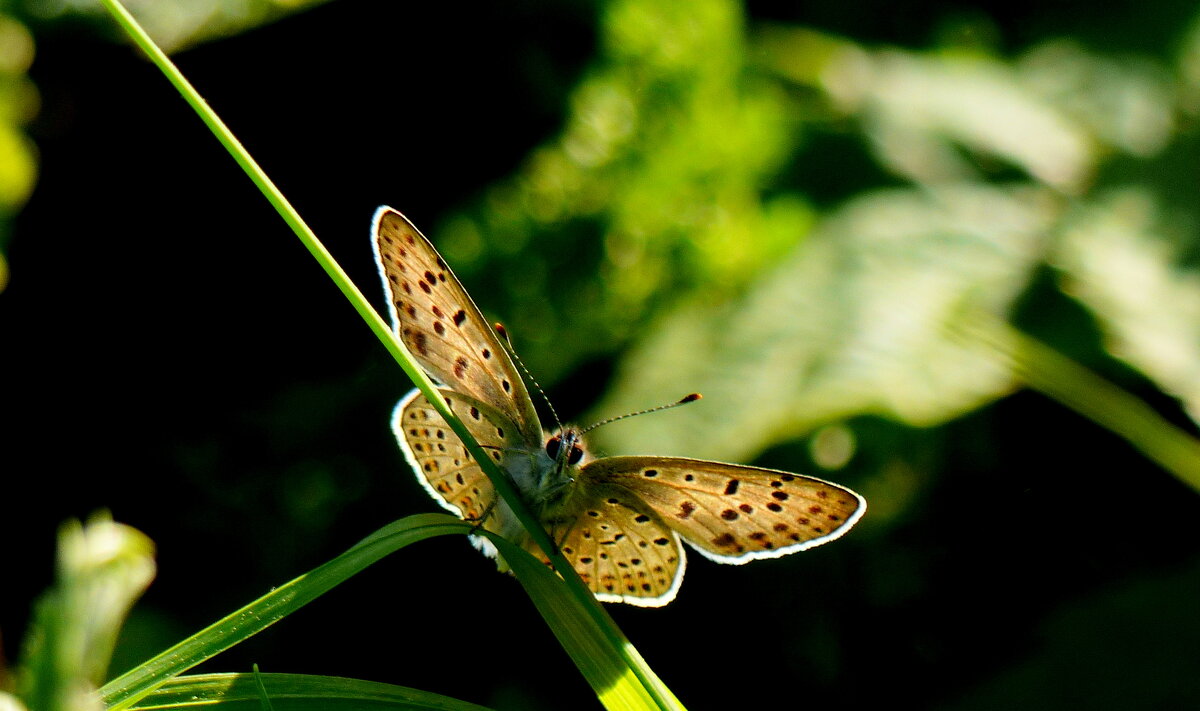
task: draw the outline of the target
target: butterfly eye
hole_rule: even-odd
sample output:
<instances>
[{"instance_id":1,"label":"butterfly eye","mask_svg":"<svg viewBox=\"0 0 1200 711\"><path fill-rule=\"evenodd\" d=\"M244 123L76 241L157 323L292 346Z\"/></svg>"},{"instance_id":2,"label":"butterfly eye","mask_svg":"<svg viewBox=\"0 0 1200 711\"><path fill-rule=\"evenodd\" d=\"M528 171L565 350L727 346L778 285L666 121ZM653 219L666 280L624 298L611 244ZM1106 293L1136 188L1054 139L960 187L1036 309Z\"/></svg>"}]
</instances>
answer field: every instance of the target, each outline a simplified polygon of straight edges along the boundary
<instances>
[{"instance_id":1,"label":"butterfly eye","mask_svg":"<svg viewBox=\"0 0 1200 711\"><path fill-rule=\"evenodd\" d=\"M561 447L561 441L562 439L560 435L556 435L547 441L545 449L550 458L556 460Z\"/></svg>"},{"instance_id":2,"label":"butterfly eye","mask_svg":"<svg viewBox=\"0 0 1200 711\"><path fill-rule=\"evenodd\" d=\"M584 452L578 444L572 446L568 459L568 464L577 464L582 459Z\"/></svg>"}]
</instances>

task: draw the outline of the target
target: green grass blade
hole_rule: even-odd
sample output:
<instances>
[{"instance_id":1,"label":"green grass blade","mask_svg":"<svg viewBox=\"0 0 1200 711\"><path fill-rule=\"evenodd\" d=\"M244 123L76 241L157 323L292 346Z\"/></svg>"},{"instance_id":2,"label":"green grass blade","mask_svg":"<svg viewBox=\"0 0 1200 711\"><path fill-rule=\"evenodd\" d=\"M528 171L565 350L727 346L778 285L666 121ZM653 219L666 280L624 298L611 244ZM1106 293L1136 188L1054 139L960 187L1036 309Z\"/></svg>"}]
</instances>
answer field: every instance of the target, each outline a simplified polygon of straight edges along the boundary
<instances>
[{"instance_id":1,"label":"green grass blade","mask_svg":"<svg viewBox=\"0 0 1200 711\"><path fill-rule=\"evenodd\" d=\"M264 675L260 673L259 668L257 664L252 664L252 675L255 683L255 687L260 701L260 708L264 711L274 711L269 695L265 687Z\"/></svg>"},{"instance_id":2,"label":"green grass blade","mask_svg":"<svg viewBox=\"0 0 1200 711\"><path fill-rule=\"evenodd\" d=\"M122 28L159 68L260 190L331 278L388 351L459 437L492 481L500 496L506 501L541 548L549 553L552 563L565 576L574 575L573 570L562 557L554 553L551 541L521 500L506 476L502 475L493 460L482 450L466 428L446 405L439 392L405 347L340 267L293 207L208 104L121 4L115 0L100 0Z\"/></svg>"},{"instance_id":3,"label":"green grass blade","mask_svg":"<svg viewBox=\"0 0 1200 711\"><path fill-rule=\"evenodd\" d=\"M134 708L141 710L177 709L218 707L228 711L259 711L263 708L260 694L265 691L276 711L360 710L377 709L393 711L402 709L452 711L488 711L487 708L440 695L400 686L346 678L308 675L256 673L252 674L215 674L182 676L169 681L141 700Z\"/></svg>"},{"instance_id":4,"label":"green grass blade","mask_svg":"<svg viewBox=\"0 0 1200 711\"><path fill-rule=\"evenodd\" d=\"M1030 386L1123 438L1143 454L1200 493L1200 441L1173 425L1151 408L1147 403L1099 376L1039 341L1014 331L1011 335L1015 343L1013 354L1017 374Z\"/></svg>"},{"instance_id":5,"label":"green grass blade","mask_svg":"<svg viewBox=\"0 0 1200 711\"><path fill-rule=\"evenodd\" d=\"M403 352L403 346L391 337L390 329L333 258L278 188L240 143L231 131L160 48L154 42L120 3L115 0L101 0L103 5L135 43L163 73L264 195L350 302L360 316L415 382L428 381L413 360Z\"/></svg>"},{"instance_id":6,"label":"green grass blade","mask_svg":"<svg viewBox=\"0 0 1200 711\"><path fill-rule=\"evenodd\" d=\"M545 531L529 511L509 480L479 446L470 433L446 405L440 394L403 345L327 251L274 184L190 83L117 0L100 0L122 28L159 68L263 193L334 281L374 333L461 440L491 480L498 493L509 505L531 536L545 552L567 589L563 594L575 597L579 610L592 605L599 610L591 593L578 577L573 568L557 551ZM642 708L677 708L678 702L648 670L636 651L626 641L615 651L629 662L627 666L644 686L644 691L654 702ZM600 615L591 614L592 622L607 631L602 640L625 639L610 618L600 610Z\"/></svg>"},{"instance_id":7,"label":"green grass blade","mask_svg":"<svg viewBox=\"0 0 1200 711\"><path fill-rule=\"evenodd\" d=\"M439 535L471 533L471 525L446 514L422 514L404 518L381 529L336 558L278 588L108 683L99 691L109 709L127 708L167 680L259 632L310 602L353 575L387 555L414 542Z\"/></svg>"},{"instance_id":8,"label":"green grass blade","mask_svg":"<svg viewBox=\"0 0 1200 711\"><path fill-rule=\"evenodd\" d=\"M653 708L682 709L682 705L652 671L591 595L582 600L568 590L551 570L524 550L504 539L489 532L483 532L495 545L559 641L606 708L612 711Z\"/></svg>"}]
</instances>

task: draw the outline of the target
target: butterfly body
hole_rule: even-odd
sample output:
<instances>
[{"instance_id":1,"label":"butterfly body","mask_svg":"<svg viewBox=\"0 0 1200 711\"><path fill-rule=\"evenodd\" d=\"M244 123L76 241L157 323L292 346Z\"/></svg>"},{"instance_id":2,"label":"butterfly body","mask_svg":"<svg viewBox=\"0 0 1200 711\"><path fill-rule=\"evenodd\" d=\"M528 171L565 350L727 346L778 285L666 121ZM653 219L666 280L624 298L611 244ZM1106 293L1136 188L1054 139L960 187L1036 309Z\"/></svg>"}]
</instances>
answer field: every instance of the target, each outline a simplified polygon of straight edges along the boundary
<instances>
[{"instance_id":1,"label":"butterfly body","mask_svg":"<svg viewBox=\"0 0 1200 711\"><path fill-rule=\"evenodd\" d=\"M503 344L435 249L401 214L385 206L375 213L373 244L396 332L425 370L439 382L446 402L507 477L567 560L600 600L658 607L675 598L687 563L682 541L713 561L732 564L779 557L841 537L865 512L865 500L847 488L815 478L762 468L675 457L647 456L590 457L581 430L566 426L547 438L523 382ZM396 407L392 422L401 448L424 487L444 508L516 543L543 560L547 559L446 422L419 391L411 391ZM476 536L475 545L488 554L500 558L487 540Z\"/></svg>"}]
</instances>

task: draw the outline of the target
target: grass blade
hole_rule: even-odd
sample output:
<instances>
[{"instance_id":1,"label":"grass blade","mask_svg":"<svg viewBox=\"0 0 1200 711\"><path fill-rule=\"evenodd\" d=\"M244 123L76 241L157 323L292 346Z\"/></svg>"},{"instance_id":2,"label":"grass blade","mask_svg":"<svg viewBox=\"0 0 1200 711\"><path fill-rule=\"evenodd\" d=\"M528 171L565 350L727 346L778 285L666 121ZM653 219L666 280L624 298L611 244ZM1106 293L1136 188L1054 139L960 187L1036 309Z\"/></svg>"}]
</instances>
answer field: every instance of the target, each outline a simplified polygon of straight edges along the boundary
<instances>
[{"instance_id":1,"label":"grass blade","mask_svg":"<svg viewBox=\"0 0 1200 711\"><path fill-rule=\"evenodd\" d=\"M471 533L471 525L445 514L420 514L402 519L379 530L338 557L276 589L106 684L100 691L106 705L111 709L127 708L169 679L265 629L383 557L414 542L441 535Z\"/></svg>"},{"instance_id":2,"label":"grass blade","mask_svg":"<svg viewBox=\"0 0 1200 711\"><path fill-rule=\"evenodd\" d=\"M652 671L592 596L582 600L569 592L549 568L521 548L498 536L484 531L485 535L495 544L544 619L606 708L613 711L652 708L683 709L682 705Z\"/></svg>"},{"instance_id":3,"label":"grass blade","mask_svg":"<svg viewBox=\"0 0 1200 711\"><path fill-rule=\"evenodd\" d=\"M452 711L489 711L484 707L440 695L400 686L339 677L291 674L258 673L254 674L215 674L182 676L171 680L139 702L134 708L144 711L155 709L180 709L218 706L227 711L262 711L261 688L269 697L273 707L279 711L322 710L402 709Z\"/></svg>"},{"instance_id":4,"label":"grass blade","mask_svg":"<svg viewBox=\"0 0 1200 711\"><path fill-rule=\"evenodd\" d=\"M416 385L443 417L487 474L499 494L515 513L531 536L545 552L567 589L564 594L575 597L577 609L586 609L590 603L600 614L589 615L592 623L606 630L605 640L625 640L613 621L599 607L570 564L559 554L543 528L528 510L508 479L480 447L467 429L449 409L440 394L400 341L335 261L279 190L197 91L117 0L100 0L123 29L164 74L263 193L334 281L359 314ZM641 708L678 708L678 701L648 670L636 651L626 640L613 650L626 661L630 672L644 687L643 692L653 702Z\"/></svg>"}]
</instances>

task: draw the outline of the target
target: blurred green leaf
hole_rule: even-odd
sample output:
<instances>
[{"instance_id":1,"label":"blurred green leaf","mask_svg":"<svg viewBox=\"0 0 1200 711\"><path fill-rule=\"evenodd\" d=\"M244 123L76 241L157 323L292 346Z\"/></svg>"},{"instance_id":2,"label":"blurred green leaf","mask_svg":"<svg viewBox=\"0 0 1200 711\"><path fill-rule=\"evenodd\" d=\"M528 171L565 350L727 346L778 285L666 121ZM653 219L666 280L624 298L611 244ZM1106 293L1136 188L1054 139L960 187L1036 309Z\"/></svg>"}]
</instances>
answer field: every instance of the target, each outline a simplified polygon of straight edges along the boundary
<instances>
[{"instance_id":1,"label":"blurred green leaf","mask_svg":"<svg viewBox=\"0 0 1200 711\"><path fill-rule=\"evenodd\" d=\"M764 33L761 44L767 64L782 76L823 91L835 110L858 120L881 161L888 169L915 182L930 183L983 179L978 157L998 158L1020 167L1025 173L1042 183L1071 191L1078 190L1093 171L1096 159L1095 145L1085 128L1067 117L1058 106L1029 90L1013 67L997 59L973 53L924 54L893 49L875 50L800 28L776 27ZM976 154L972 161L959 152L962 147Z\"/></svg>"},{"instance_id":2,"label":"blurred green leaf","mask_svg":"<svg viewBox=\"0 0 1200 711\"><path fill-rule=\"evenodd\" d=\"M977 52L951 51L923 53L892 49L872 49L805 28L775 26L762 33L760 43L766 65L784 77L821 91L835 110L858 121L875 148L880 162L892 172L920 183L984 179L996 170L988 158L1006 161L1036 181L1072 194L1086 190L1101 161L1113 150L1146 157L1164 148L1176 126L1174 114L1178 100L1169 71L1148 59L1116 59L1086 50L1070 40L1053 40L1034 47L1012 62Z\"/></svg>"},{"instance_id":3,"label":"blurred green leaf","mask_svg":"<svg viewBox=\"0 0 1200 711\"><path fill-rule=\"evenodd\" d=\"M766 273L738 300L713 305L694 298L666 316L621 362L617 385L596 412L621 413L698 389L706 400L669 416L640 419L637 427L613 426L595 433L611 451L667 453L743 461L775 443L807 433L820 424L866 413L885 415L921 427L944 422L1010 391L1015 383L1005 363L990 345L960 338L956 322L980 312L1004 318L1045 248L1046 234L1060 208L1051 194L1034 189L964 185L929 191L898 190L881 192L855 200L833 216L776 268Z\"/></svg>"},{"instance_id":4,"label":"blurred green leaf","mask_svg":"<svg viewBox=\"0 0 1200 711\"><path fill-rule=\"evenodd\" d=\"M26 73L34 58L34 40L28 29L12 16L0 10L0 291L3 291L8 281L8 268L4 253L11 230L11 221L31 194L37 175L36 149L24 130L24 125L32 119L38 108L38 95Z\"/></svg>"},{"instance_id":5,"label":"blurred green leaf","mask_svg":"<svg viewBox=\"0 0 1200 711\"><path fill-rule=\"evenodd\" d=\"M1193 117L1200 112L1200 14L1192 20L1191 26L1182 34L1177 55L1178 71L1178 79L1177 86L1181 94L1180 105L1183 113Z\"/></svg>"},{"instance_id":6,"label":"blurred green leaf","mask_svg":"<svg viewBox=\"0 0 1200 711\"><path fill-rule=\"evenodd\" d=\"M1162 151L1178 128L1175 114L1179 99L1174 80L1168 69L1145 57L1111 57L1087 50L1074 41L1064 39L1046 42L1024 53L1013 65L1014 75L1024 91L1051 106L1087 133L1103 152L1116 151L1135 156L1148 157ZM1099 150L1096 157L1102 160L1106 157Z\"/></svg>"},{"instance_id":7,"label":"blurred green leaf","mask_svg":"<svg viewBox=\"0 0 1200 711\"><path fill-rule=\"evenodd\" d=\"M128 0L127 7L140 21L159 46L169 53L209 40L231 36L325 2L327 0L169 0ZM67 17L83 17L95 19L105 27L109 27L99 0L24 0L25 12L46 21Z\"/></svg>"},{"instance_id":8,"label":"blurred green leaf","mask_svg":"<svg viewBox=\"0 0 1200 711\"><path fill-rule=\"evenodd\" d=\"M37 603L34 620L26 640L17 677L18 695L30 709L41 711L81 711L104 708L96 689L104 679L120 627L134 601L141 595L154 576L153 544L147 537L130 527L115 523L106 515L97 515L83 525L76 522L65 523L60 532L55 586Z\"/></svg>"},{"instance_id":9,"label":"blurred green leaf","mask_svg":"<svg viewBox=\"0 0 1200 711\"><path fill-rule=\"evenodd\" d=\"M491 188L478 205L451 219L436 235L447 257L476 292L494 295L484 307L504 313L527 361L538 375L550 382L583 358L612 350L637 329L665 294L702 285L722 292L735 289L792 245L812 222L812 212L798 195L766 200L760 189L785 162L799 135L780 88L745 78L742 17L739 4L725 0L700 0L683 5L663 0L620 0L604 5L601 23L601 55L572 95L562 134L534 151L515 176Z\"/></svg>"},{"instance_id":10,"label":"blurred green leaf","mask_svg":"<svg viewBox=\"0 0 1200 711\"><path fill-rule=\"evenodd\" d=\"M1108 160L1119 152L1149 160L1169 147L1180 98L1169 69L1148 59L1106 56L1065 41L1047 41L1010 62L972 50L922 53L890 48L874 49L804 28L774 25L757 34L755 59L776 76L819 92L828 111L794 100L794 126L845 117L857 122L882 168L925 187L923 191L863 190L824 218L810 236L798 220L796 233L782 240L751 229L742 239L795 246L780 263L750 272L740 294L713 289L676 291L675 304L623 359L610 396L595 410L595 418L631 411L701 388L710 401L685 413L597 432L607 449L745 459L773 445L842 419L876 413L917 427L942 424L1019 387L1009 359L1016 353L1052 355L993 325L1007 321L1009 309L1064 234L1057 258L1066 274L1094 285L1079 291L1108 329L1113 350L1195 409L1195 382L1200 382L1200 323L1193 276L1173 269L1153 249L1127 254L1132 232L1105 236L1086 197L1075 207L1068 195L1085 195ZM1189 483L1194 480L1196 446L1151 412L1129 401L1136 418L1097 418ZM1051 396L1075 407L1091 400L1069 389L1096 380L1079 369L1079 377L1054 386ZM1025 380L1041 390L1047 382L1034 376ZM1025 376L1039 365L1021 361Z\"/></svg>"},{"instance_id":11,"label":"blurred green leaf","mask_svg":"<svg viewBox=\"0 0 1200 711\"><path fill-rule=\"evenodd\" d=\"M1108 350L1145 374L1166 392L1180 399L1193 420L1200 422L1200 272L1183 267L1176 241L1167 239L1167 234L1177 231L1166 222L1154 196L1143 189L1133 187L1101 195L1091 202L1078 206L1066 221L1051 262L1062 271L1064 290L1091 308L1106 336Z\"/></svg>"}]
</instances>

